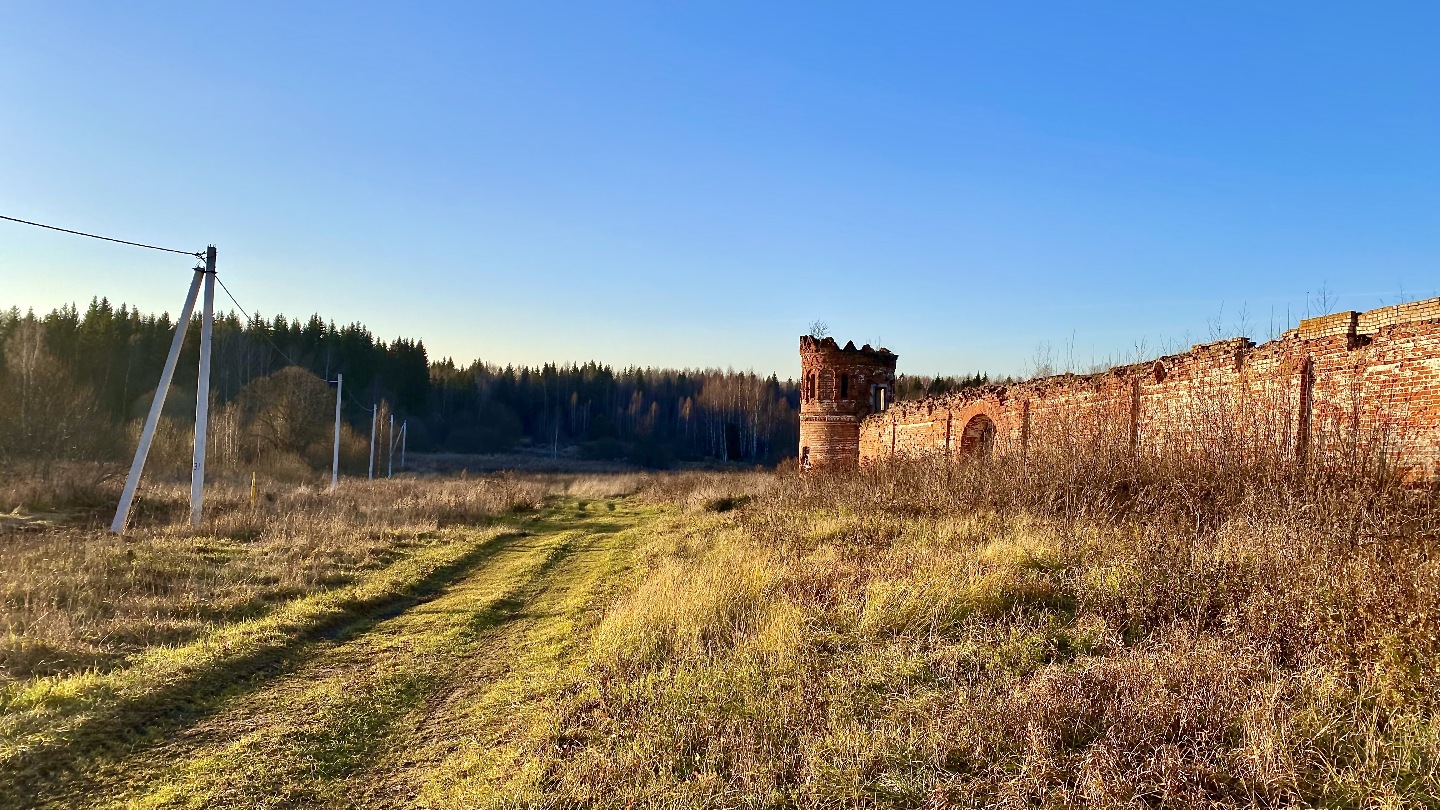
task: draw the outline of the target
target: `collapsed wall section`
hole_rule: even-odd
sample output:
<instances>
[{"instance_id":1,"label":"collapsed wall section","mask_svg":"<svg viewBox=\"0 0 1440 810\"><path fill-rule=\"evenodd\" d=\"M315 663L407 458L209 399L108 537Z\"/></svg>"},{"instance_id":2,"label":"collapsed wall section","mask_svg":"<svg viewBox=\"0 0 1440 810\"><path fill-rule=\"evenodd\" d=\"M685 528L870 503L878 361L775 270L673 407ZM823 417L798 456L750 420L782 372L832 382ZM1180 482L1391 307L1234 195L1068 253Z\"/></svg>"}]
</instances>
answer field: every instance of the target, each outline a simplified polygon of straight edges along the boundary
<instances>
[{"instance_id":1,"label":"collapsed wall section","mask_svg":"<svg viewBox=\"0 0 1440 810\"><path fill-rule=\"evenodd\" d=\"M1190 351L1088 375L1058 375L1007 386L989 386L903 403L862 420L858 427L858 458L863 464L898 455L1004 454L1110 448L1155 453L1244 453L1351 463L1376 454L1391 459L1410 479L1440 478L1440 302L1439 298L1361 313L1344 312L1306 320L1276 340L1257 346L1245 337L1194 346Z\"/></svg>"}]
</instances>

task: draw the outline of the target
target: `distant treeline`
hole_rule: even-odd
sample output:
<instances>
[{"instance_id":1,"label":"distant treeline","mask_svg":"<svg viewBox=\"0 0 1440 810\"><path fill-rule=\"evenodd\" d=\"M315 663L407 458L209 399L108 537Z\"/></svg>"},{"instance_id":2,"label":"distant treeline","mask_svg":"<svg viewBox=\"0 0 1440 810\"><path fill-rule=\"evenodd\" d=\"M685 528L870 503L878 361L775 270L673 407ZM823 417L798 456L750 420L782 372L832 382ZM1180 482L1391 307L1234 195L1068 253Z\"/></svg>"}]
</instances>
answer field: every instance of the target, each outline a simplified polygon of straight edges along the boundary
<instances>
[{"instance_id":1,"label":"distant treeline","mask_svg":"<svg viewBox=\"0 0 1440 810\"><path fill-rule=\"evenodd\" d=\"M309 422L326 421L323 382L345 375L344 417L359 437L368 434L372 404L408 423L408 447L421 452L496 453L527 447L559 451L573 447L586 458L626 460L652 467L701 458L771 464L794 454L798 439L799 388L789 380L730 370L618 369L596 363L526 367L477 362L462 367L447 359L431 362L422 341L400 338L385 343L358 322L339 326L314 314L307 321L225 313L215 316L211 388L217 405L233 404L231 431L247 458L275 449L319 462L326 458L325 432ZM174 321L99 297L83 311L65 305L43 316L13 308L0 314L0 459L35 456L59 459L123 455L124 435L147 410L173 335ZM200 322L191 322L165 411L180 423L193 411ZM897 386L903 399L988 383L988 377L978 374L967 377L901 377ZM295 376L292 364L314 375Z\"/></svg>"},{"instance_id":2,"label":"distant treeline","mask_svg":"<svg viewBox=\"0 0 1440 810\"><path fill-rule=\"evenodd\" d=\"M411 450L470 453L501 452L527 446L559 450L576 446L585 457L628 460L653 466L706 458L771 464L793 453L798 440L798 389L791 381L728 370L616 369L596 363L518 367L476 362L462 368L449 359L431 363L422 340L380 341L360 323L339 326L314 314L306 321L231 314L217 314L213 334L212 392L218 405L245 405L247 415L266 405L252 400L297 391L297 380L257 384L294 363L317 377L291 398L307 402L306 419L317 418L316 386L343 373L345 384L344 416L358 434L368 433L372 403L408 422ZM59 459L122 454L123 432L147 410L173 335L174 321L100 298L81 311L68 305L41 316L14 308L0 313L0 459L42 455ZM179 420L194 408L199 324L193 319L165 410ZM269 413L266 421L280 424L295 414ZM289 431L312 438L313 431ZM272 424L265 435L281 432Z\"/></svg>"},{"instance_id":3,"label":"distant treeline","mask_svg":"<svg viewBox=\"0 0 1440 810\"><path fill-rule=\"evenodd\" d=\"M978 372L967 376L948 376L898 375L896 382L896 397L901 400L916 399L943 394L963 389L987 386L993 384L1005 385L1015 382L1015 378L1007 377L992 381L988 374Z\"/></svg>"}]
</instances>

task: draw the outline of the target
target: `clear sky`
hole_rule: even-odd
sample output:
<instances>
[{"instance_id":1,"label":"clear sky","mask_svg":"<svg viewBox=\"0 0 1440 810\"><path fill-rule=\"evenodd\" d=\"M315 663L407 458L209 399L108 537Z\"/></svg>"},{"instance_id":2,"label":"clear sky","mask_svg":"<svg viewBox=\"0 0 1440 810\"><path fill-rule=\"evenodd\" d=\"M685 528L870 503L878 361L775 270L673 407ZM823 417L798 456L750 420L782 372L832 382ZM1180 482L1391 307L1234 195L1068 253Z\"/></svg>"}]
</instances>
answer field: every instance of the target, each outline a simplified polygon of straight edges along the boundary
<instances>
[{"instance_id":1,"label":"clear sky","mask_svg":"<svg viewBox=\"0 0 1440 810\"><path fill-rule=\"evenodd\" d=\"M1170 342L1202 342L1218 318L1228 332L1246 311L1257 341L1326 285L1336 311L1440 294L1440 3L1206 2L681 3L76 3L0 1L0 213L185 249L217 244L222 277L248 309L367 323L381 338L422 338L433 356L521 363L596 359L618 365L725 366L794 375L797 336L817 317L841 340L884 341L908 373L1023 372L1043 343L1080 364ZM0 305L47 309L100 294L154 311L179 309L191 261L0 222Z\"/></svg>"}]
</instances>

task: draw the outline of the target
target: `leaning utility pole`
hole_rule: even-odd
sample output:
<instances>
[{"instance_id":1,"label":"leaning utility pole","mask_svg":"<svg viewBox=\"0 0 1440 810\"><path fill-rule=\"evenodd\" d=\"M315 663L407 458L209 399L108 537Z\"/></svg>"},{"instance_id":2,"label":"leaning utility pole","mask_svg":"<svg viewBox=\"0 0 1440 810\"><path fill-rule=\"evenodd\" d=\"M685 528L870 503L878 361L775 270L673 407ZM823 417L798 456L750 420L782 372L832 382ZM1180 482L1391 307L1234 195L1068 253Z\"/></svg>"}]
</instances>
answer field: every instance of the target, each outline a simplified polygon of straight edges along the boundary
<instances>
[{"instance_id":1,"label":"leaning utility pole","mask_svg":"<svg viewBox=\"0 0 1440 810\"><path fill-rule=\"evenodd\" d=\"M394 424L394 417L392 412L389 416L389 425L387 435L388 458L387 465L387 478L393 478L395 445Z\"/></svg>"},{"instance_id":2,"label":"leaning utility pole","mask_svg":"<svg viewBox=\"0 0 1440 810\"><path fill-rule=\"evenodd\" d=\"M0 215L1 220L57 231L77 236L203 259L205 265L196 267L180 317L176 320L176 331L142 430L111 528L117 534L124 531L165 402L193 311L202 279L206 280L197 393L195 447L192 465L191 526L199 526L202 513L209 398L210 349L212 330L216 256L216 247L210 244L204 254L126 240Z\"/></svg>"},{"instance_id":3,"label":"leaning utility pole","mask_svg":"<svg viewBox=\"0 0 1440 810\"><path fill-rule=\"evenodd\" d=\"M337 390L335 412L334 441L332 463L332 478L331 491L335 492L338 487L341 432L341 411L343 388L343 374L337 374Z\"/></svg>"},{"instance_id":4,"label":"leaning utility pole","mask_svg":"<svg viewBox=\"0 0 1440 810\"><path fill-rule=\"evenodd\" d=\"M136 450L110 530L118 534L124 531L139 482L165 402L200 286L206 271L205 267L197 266L184 304L176 322L176 331L153 399Z\"/></svg>"},{"instance_id":5,"label":"leaning utility pole","mask_svg":"<svg viewBox=\"0 0 1440 810\"><path fill-rule=\"evenodd\" d=\"M202 517L208 429L209 389L216 261L216 248L212 245L206 249L199 369L197 384L196 417L191 488L191 527L200 527Z\"/></svg>"}]
</instances>

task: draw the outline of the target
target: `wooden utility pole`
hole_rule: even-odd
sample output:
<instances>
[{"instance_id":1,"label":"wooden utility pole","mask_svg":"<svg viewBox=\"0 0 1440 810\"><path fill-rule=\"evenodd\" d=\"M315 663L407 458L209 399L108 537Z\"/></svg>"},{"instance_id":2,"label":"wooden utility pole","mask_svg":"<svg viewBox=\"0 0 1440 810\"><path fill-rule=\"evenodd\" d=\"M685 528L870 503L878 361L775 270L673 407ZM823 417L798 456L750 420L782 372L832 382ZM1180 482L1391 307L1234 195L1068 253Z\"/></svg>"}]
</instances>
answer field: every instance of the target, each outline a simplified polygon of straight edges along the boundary
<instances>
[{"instance_id":1,"label":"wooden utility pole","mask_svg":"<svg viewBox=\"0 0 1440 810\"><path fill-rule=\"evenodd\" d=\"M216 261L216 248L212 245L207 247L204 274L205 279L201 327L201 340L198 377L197 382L196 417L191 488L191 527L200 527L203 508L209 408L209 388Z\"/></svg>"},{"instance_id":2,"label":"wooden utility pole","mask_svg":"<svg viewBox=\"0 0 1440 810\"><path fill-rule=\"evenodd\" d=\"M338 487L341 432L341 412L343 388L343 374L337 374L336 382L337 388L335 411L334 440L332 462L332 478L331 491L335 492Z\"/></svg>"},{"instance_id":3,"label":"wooden utility pole","mask_svg":"<svg viewBox=\"0 0 1440 810\"><path fill-rule=\"evenodd\" d=\"M88 238L170 253L203 258L204 266L197 266L182 310L176 322L176 329L158 385L148 413L111 527L111 532L122 533L125 529L133 503L164 405L203 278L205 285L197 394L195 446L192 468L191 521L193 526L199 526L202 509L209 402L210 347L212 334L216 255L216 248L211 244L203 255L197 253L115 238L0 215L0 219Z\"/></svg>"},{"instance_id":4,"label":"wooden utility pole","mask_svg":"<svg viewBox=\"0 0 1440 810\"><path fill-rule=\"evenodd\" d=\"M378 417L378 406L372 405L372 423L370 435L369 458L369 466L368 479L373 481L375 468L375 445L376 429Z\"/></svg>"},{"instance_id":5,"label":"wooden utility pole","mask_svg":"<svg viewBox=\"0 0 1440 810\"><path fill-rule=\"evenodd\" d=\"M205 268L197 266L184 304L176 322L176 329L155 395L152 401L111 527L111 531L118 534L124 531L139 482L165 402L201 283L205 275Z\"/></svg>"}]
</instances>

